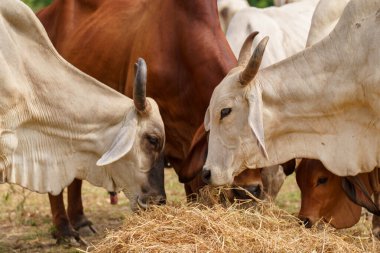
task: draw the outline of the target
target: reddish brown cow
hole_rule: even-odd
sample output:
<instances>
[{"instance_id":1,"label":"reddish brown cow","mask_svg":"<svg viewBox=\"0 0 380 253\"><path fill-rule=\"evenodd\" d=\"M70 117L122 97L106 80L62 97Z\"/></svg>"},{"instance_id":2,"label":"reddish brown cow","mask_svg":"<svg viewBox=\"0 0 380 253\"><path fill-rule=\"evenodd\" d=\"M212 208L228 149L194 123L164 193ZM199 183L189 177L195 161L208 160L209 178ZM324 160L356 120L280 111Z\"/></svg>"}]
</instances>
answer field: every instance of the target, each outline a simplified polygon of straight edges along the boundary
<instances>
[{"instance_id":1,"label":"reddish brown cow","mask_svg":"<svg viewBox=\"0 0 380 253\"><path fill-rule=\"evenodd\" d=\"M58 51L70 62L83 71L107 84L111 87L129 96L132 96L133 68L133 60L142 56L148 64L148 95L157 101L165 125L166 137L165 155L176 171L181 182L188 182L198 174L202 167L198 162L206 155L196 150L189 156L188 154L194 133L202 123L213 89L237 62L219 25L216 1L193 0L189 1L168 0L164 1L130 0L57 0L37 14ZM77 180L69 187L69 205L67 214L75 228L90 224L83 213L80 191L81 182ZM73 232L64 209L62 195L55 197L50 196L54 223L58 229L58 236L71 236ZM205 133L203 133L194 145L202 151L207 146ZM198 177L195 182L201 182Z\"/></svg>"},{"instance_id":2,"label":"reddish brown cow","mask_svg":"<svg viewBox=\"0 0 380 253\"><path fill-rule=\"evenodd\" d=\"M329 223L336 228L347 228L353 226L359 221L361 214L362 206L375 213L379 211L368 196L375 195L375 202L380 208L380 169L377 169L373 172L360 174L356 177L352 177L349 181L345 178L336 176L327 170L319 160L303 159L297 169L296 174L297 183L301 190L301 209L299 213L299 217L304 223L306 227L310 227L321 219ZM376 213L379 215L373 215L373 234L380 239L380 213ZM361 186L355 182L363 182L362 188ZM369 192L367 197L365 191Z\"/></svg>"}]
</instances>

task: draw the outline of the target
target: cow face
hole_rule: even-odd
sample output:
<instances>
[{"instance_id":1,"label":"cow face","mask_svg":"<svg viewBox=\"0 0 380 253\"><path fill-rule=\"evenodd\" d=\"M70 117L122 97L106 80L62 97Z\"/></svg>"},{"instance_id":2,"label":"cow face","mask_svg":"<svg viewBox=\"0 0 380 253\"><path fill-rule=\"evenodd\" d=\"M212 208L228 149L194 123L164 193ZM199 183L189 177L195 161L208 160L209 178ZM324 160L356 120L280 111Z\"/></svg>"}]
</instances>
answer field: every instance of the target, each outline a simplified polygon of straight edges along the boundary
<instances>
[{"instance_id":1,"label":"cow face","mask_svg":"<svg viewBox=\"0 0 380 253\"><path fill-rule=\"evenodd\" d=\"M235 175L237 175L245 169L244 163L248 146L251 141L252 136L248 121L248 104L245 97L246 92L246 88L238 84L239 75L241 68L235 68L216 88L213 93L208 111L206 112L205 125L206 129L210 131L209 134L208 153L205 165L202 173L202 177L205 182L215 185L232 184Z\"/></svg>"},{"instance_id":2,"label":"cow face","mask_svg":"<svg viewBox=\"0 0 380 253\"><path fill-rule=\"evenodd\" d=\"M306 227L310 227L321 219L329 223L336 228L344 228L351 227L359 221L361 212L361 207L353 203L347 196L342 187L342 177L338 177L327 170L319 160L303 159L296 171L296 175L297 183L301 191L301 209L299 213L299 218L302 220Z\"/></svg>"},{"instance_id":3,"label":"cow face","mask_svg":"<svg viewBox=\"0 0 380 253\"><path fill-rule=\"evenodd\" d=\"M199 193L199 191L205 184L201 178L201 170L206 160L208 151L207 146L208 133L206 133L204 127L199 127L194 135L192 144L189 152L181 170L177 171L177 173L181 182L185 183L185 188L187 196L191 195L189 199L191 200L193 196L195 197L194 193ZM236 199L239 200L250 200L252 199L251 195L257 198L261 199L264 197L263 186L261 175L261 170L245 170L234 178L234 182L232 186L233 189L225 191L225 197L226 195L231 203Z\"/></svg>"},{"instance_id":4,"label":"cow face","mask_svg":"<svg viewBox=\"0 0 380 253\"><path fill-rule=\"evenodd\" d=\"M239 58L239 66L233 69L214 90L205 118L205 128L210 131L209 140L208 156L206 162L202 175L205 182L215 185L232 184L234 176L246 169L250 168L249 164L250 156L256 152L265 151L264 138L261 109L262 105L260 90L258 84L252 85L247 85L252 81L258 70L268 38L264 38L259 44L250 58L250 50L253 38L258 33L254 33L249 36L243 45Z\"/></svg>"},{"instance_id":5,"label":"cow face","mask_svg":"<svg viewBox=\"0 0 380 253\"><path fill-rule=\"evenodd\" d=\"M138 206L145 209L151 204L161 204L165 203L164 179L164 165L163 150L165 138L164 125L156 102L152 99L145 97L146 74L147 71L145 62L140 58L136 65L136 76L134 90L134 107L127 114L122 126L112 144L110 149L98 160L97 165L106 167L117 189L124 190L125 195L130 199L132 209L136 210Z\"/></svg>"},{"instance_id":6,"label":"cow face","mask_svg":"<svg viewBox=\"0 0 380 253\"><path fill-rule=\"evenodd\" d=\"M148 98L147 102L150 108L142 114L133 108L128 114L123 125L110 149L97 163L97 165L106 167L115 184L117 189L122 190L129 199L133 210L136 210L138 206L144 209L150 204L160 204L165 203L163 153L163 148L165 139L163 122L160 116L158 106L153 100Z\"/></svg>"}]
</instances>

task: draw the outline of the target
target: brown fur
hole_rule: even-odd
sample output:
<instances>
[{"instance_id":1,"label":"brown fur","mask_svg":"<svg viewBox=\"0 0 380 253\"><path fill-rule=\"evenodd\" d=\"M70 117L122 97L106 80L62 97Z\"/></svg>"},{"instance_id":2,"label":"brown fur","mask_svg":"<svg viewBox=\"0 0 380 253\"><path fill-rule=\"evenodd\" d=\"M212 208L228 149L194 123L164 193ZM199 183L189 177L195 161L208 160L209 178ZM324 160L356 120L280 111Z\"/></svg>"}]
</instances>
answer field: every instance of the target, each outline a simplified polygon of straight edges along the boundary
<instances>
[{"instance_id":1,"label":"brown fur","mask_svg":"<svg viewBox=\"0 0 380 253\"><path fill-rule=\"evenodd\" d=\"M195 131L202 125L204 115L214 88L237 62L219 25L216 1L205 1L201 0L183 1L170 0L166 1L104 0L87 1L83 0L56 0L51 5L39 12L38 16L45 27L55 47L71 63L83 71L131 98L134 73L133 64L138 57L145 58L148 68L147 95L154 98L158 103L165 126L166 137L165 156L183 181L190 181L201 169L204 155L202 151L207 145L205 134L196 141L197 150L189 158L188 154ZM83 205L69 202L69 210L71 205ZM198 186L204 184L200 181L193 181L199 183ZM61 205L60 214L64 213Z\"/></svg>"},{"instance_id":2,"label":"brown fur","mask_svg":"<svg viewBox=\"0 0 380 253\"><path fill-rule=\"evenodd\" d=\"M299 218L304 221L306 226L311 226L321 219L329 223L336 228L347 228L356 224L360 218L362 207L352 202L347 196L342 187L342 177L338 177L327 170L319 160L303 159L296 170L296 175L297 183L301 190L301 209L299 213ZM379 207L379 193L374 192L370 181L373 173L364 173L358 175L358 176L365 186L370 195L374 193L375 201ZM380 227L379 216L373 215L373 231L376 236L379 236ZM327 178L326 182L322 184L318 184L318 180L323 178Z\"/></svg>"}]
</instances>

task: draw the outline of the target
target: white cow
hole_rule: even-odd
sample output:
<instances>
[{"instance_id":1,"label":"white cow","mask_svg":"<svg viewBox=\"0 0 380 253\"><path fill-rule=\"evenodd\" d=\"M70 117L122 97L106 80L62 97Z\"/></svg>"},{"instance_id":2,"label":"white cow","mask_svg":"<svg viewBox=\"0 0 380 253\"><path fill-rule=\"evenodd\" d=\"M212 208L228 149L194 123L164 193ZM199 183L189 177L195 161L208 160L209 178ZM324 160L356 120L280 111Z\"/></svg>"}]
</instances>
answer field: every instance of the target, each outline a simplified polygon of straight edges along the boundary
<instances>
[{"instance_id":1,"label":"white cow","mask_svg":"<svg viewBox=\"0 0 380 253\"><path fill-rule=\"evenodd\" d=\"M313 13L318 0L305 0L298 2L285 5L281 7L272 7L261 9L253 7L243 9L234 15L228 27L226 34L227 39L236 57L237 57L245 39L248 35L255 31L260 32L254 42L255 47L261 39L266 36L270 36L271 39L268 44L268 48L265 52L261 67L264 68L288 57L304 49L306 42L310 26Z\"/></svg>"},{"instance_id":2,"label":"white cow","mask_svg":"<svg viewBox=\"0 0 380 253\"><path fill-rule=\"evenodd\" d=\"M67 62L56 52L45 31L33 12L23 2L11 0L0 0L0 83L1 87L0 112L0 170L2 174L2 182L12 183L40 193L58 194L76 178L86 180L94 185L103 187L109 191L123 190L131 202L132 208L136 208L138 204L145 208L146 191L150 191L150 183L148 179L151 167L161 152L164 140L164 127L157 105L154 100L145 97L146 67L144 61L139 59L135 84L135 99L131 100L78 70Z\"/></svg>"},{"instance_id":3,"label":"white cow","mask_svg":"<svg viewBox=\"0 0 380 253\"><path fill-rule=\"evenodd\" d=\"M247 0L218 0L217 3L220 23L223 31L226 31L229 24L231 20L235 14L236 13L242 9L249 7Z\"/></svg>"},{"instance_id":4,"label":"white cow","mask_svg":"<svg viewBox=\"0 0 380 253\"><path fill-rule=\"evenodd\" d=\"M306 48L320 41L331 32L336 25L345 7L350 0L333 0L335 1L327 0L320 0L315 10L313 15L308 37L307 39Z\"/></svg>"},{"instance_id":5,"label":"white cow","mask_svg":"<svg viewBox=\"0 0 380 253\"><path fill-rule=\"evenodd\" d=\"M279 7L283 5L299 1L301 0L274 0L274 5Z\"/></svg>"},{"instance_id":6,"label":"white cow","mask_svg":"<svg viewBox=\"0 0 380 253\"><path fill-rule=\"evenodd\" d=\"M207 161L203 170L204 179L214 185L230 184L233 180L233 176L247 168L253 169L282 163L296 157L317 159L321 161L328 170L339 176L346 176L369 172L380 165L380 74L378 70L380 66L380 51L378 44L380 37L380 0L351 0L345 9L335 29L324 39L318 43L287 59L260 71L259 66L266 46L267 38L260 43L251 57L250 51L252 35L245 43L239 58L239 65L231 71L214 91L205 118L205 128L210 131Z\"/></svg>"}]
</instances>

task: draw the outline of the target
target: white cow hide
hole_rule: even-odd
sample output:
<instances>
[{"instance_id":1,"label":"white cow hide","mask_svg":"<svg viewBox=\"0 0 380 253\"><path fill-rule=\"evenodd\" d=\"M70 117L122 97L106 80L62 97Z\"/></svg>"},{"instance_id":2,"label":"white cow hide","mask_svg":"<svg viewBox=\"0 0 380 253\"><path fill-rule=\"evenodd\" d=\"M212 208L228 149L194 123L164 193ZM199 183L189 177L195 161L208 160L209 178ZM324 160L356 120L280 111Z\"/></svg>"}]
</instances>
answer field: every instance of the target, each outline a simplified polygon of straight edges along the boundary
<instances>
[{"instance_id":1,"label":"white cow hide","mask_svg":"<svg viewBox=\"0 0 380 253\"><path fill-rule=\"evenodd\" d=\"M211 184L230 184L234 175L246 168L260 168L282 163L293 158L308 158L320 160L328 170L339 176L346 176L369 172L380 165L380 95L380 51L378 45L380 38L380 0L350 0L334 30L322 41L285 60L260 71L250 83L244 86L238 81L243 68L239 66L231 71L228 75L214 91L211 100L209 122L205 124L210 126L209 150L205 167L211 170ZM253 133L247 123L243 125L243 118L248 116L249 111L256 111L252 114L263 118L264 136L253 137ZM248 98L258 99L262 97L262 105L257 108L249 108ZM226 107L232 108L231 113L221 121L220 110ZM263 138L267 157L256 140Z\"/></svg>"},{"instance_id":2,"label":"white cow hide","mask_svg":"<svg viewBox=\"0 0 380 253\"><path fill-rule=\"evenodd\" d=\"M20 1L8 0L0 0L0 7L0 119L0 164L3 175L3 182L18 184L33 191L57 194L76 178L89 180L92 184L103 187L110 191L119 190L123 185L117 184L121 174L115 174L114 164L102 167L96 166L96 162L110 147L114 139L126 126L135 127L138 123L133 101L78 70L64 60L55 50L49 40L43 27L30 9ZM129 164L128 157L137 154L128 154L122 169L133 179L136 164ZM152 99L150 103L158 110Z\"/></svg>"},{"instance_id":3,"label":"white cow hide","mask_svg":"<svg viewBox=\"0 0 380 253\"><path fill-rule=\"evenodd\" d=\"M320 0L315 10L313 15L308 37L306 45L308 47L320 41L331 32L336 25L345 7L350 0L333 0L335 1L327 0Z\"/></svg>"},{"instance_id":4,"label":"white cow hide","mask_svg":"<svg viewBox=\"0 0 380 253\"><path fill-rule=\"evenodd\" d=\"M261 39L266 36L270 37L267 48L260 68L264 68L288 57L304 49L306 42L310 26L313 13L318 0L305 0L289 4L279 7L270 7L262 9L253 7L246 8L236 13L229 25L226 34L227 39L235 56L238 57L241 48L246 37L254 31L258 31L259 35L254 39L253 48L255 48Z\"/></svg>"},{"instance_id":5,"label":"white cow hide","mask_svg":"<svg viewBox=\"0 0 380 253\"><path fill-rule=\"evenodd\" d=\"M218 8L219 18L222 30L225 32L227 29L231 20L236 13L240 10L249 7L247 0L218 0L217 2Z\"/></svg>"}]
</instances>

